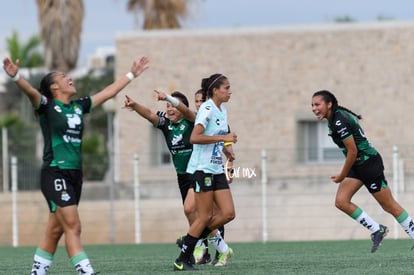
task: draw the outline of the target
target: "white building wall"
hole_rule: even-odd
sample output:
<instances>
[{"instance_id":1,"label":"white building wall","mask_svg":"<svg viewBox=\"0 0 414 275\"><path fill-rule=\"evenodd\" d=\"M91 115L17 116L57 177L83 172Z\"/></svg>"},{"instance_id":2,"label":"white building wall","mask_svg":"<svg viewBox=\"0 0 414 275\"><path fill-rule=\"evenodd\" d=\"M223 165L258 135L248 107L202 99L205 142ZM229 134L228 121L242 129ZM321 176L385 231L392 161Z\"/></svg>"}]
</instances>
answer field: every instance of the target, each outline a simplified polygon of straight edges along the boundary
<instances>
[{"instance_id":1,"label":"white building wall","mask_svg":"<svg viewBox=\"0 0 414 275\"><path fill-rule=\"evenodd\" d=\"M387 166L391 167L389 155L393 144L412 144L413 128L408 126L414 101L412 90L414 86L414 66L411 60L414 54L414 22L377 22L368 24L353 23L306 26L212 30L186 30L139 32L118 34L116 45L117 51L116 77L122 76L129 70L132 60L145 54L151 58L150 68L123 91L118 97L119 108L123 103L123 95L127 94L154 110L164 109L164 103L156 102L153 92L154 88L162 88L166 91L178 90L184 92L191 102L195 91L200 87L201 79L217 72L222 73L229 78L233 94L227 106L232 130L238 133L239 142L235 146L238 163L250 167L260 166L260 149L282 150L278 153L278 159L269 170L270 177L286 177L337 170L338 164L322 165L309 165L297 163L295 153L301 145L297 143L297 122L299 118L313 119L310 103L312 94L317 90L326 89L333 91L342 105L362 114L364 118L362 124L368 137L383 154ZM174 173L170 166L161 169L149 166L152 156L149 144L151 139L151 125L133 113L118 108L117 114L120 163L120 181L132 181L131 165L133 152L139 153L143 180L173 179Z\"/></svg>"}]
</instances>

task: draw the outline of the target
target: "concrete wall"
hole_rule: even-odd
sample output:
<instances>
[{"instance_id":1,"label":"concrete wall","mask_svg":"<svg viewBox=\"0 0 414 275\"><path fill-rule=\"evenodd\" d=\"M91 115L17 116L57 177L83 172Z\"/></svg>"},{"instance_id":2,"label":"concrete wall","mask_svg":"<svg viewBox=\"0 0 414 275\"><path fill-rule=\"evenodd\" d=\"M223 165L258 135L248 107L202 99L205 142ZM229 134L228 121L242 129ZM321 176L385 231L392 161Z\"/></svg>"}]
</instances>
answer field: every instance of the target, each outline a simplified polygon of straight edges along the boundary
<instances>
[{"instance_id":1,"label":"concrete wall","mask_svg":"<svg viewBox=\"0 0 414 275\"><path fill-rule=\"evenodd\" d=\"M228 106L230 124L239 137L239 143L235 146L239 163L252 167L259 165L252 157L252 152L260 152L261 148L286 150L283 160L274 165L269 171L271 177L302 175L324 172L331 164L315 166L296 162L295 153L301 145L297 141L297 123L299 119L314 119L310 106L312 93L321 89L329 89L336 94L340 104L364 115L362 125L368 137L385 156L394 144L412 144L413 128L407 126L414 101L412 90L414 86L414 63L410 61L414 55L414 22L376 22L369 24L350 23L308 26L294 26L244 29L159 31L118 34L116 45L117 51L116 78L124 75L129 69L133 59L145 54L151 58L150 69L126 88L118 97L118 106L123 105L123 95L127 94L154 110L164 109L165 104L156 102L153 93L153 88L162 88L166 91L178 90L184 92L192 102L194 92L200 87L201 79L217 72L223 73L229 78L233 94ZM140 153L141 172L144 180L168 179L174 177L174 171L170 168L151 167L150 161L153 156L150 146L152 136L150 124L135 114L118 108L116 119L117 123L117 152L120 156L117 165L118 180L130 182L132 153Z\"/></svg>"}]
</instances>

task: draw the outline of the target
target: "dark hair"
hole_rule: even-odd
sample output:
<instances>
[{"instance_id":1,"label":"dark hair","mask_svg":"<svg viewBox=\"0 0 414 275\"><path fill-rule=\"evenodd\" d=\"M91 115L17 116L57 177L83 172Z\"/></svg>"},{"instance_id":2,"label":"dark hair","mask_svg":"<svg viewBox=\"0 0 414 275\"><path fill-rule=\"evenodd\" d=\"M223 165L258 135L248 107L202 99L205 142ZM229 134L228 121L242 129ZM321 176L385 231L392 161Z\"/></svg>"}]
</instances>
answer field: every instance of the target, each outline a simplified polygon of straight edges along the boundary
<instances>
[{"instance_id":1,"label":"dark hair","mask_svg":"<svg viewBox=\"0 0 414 275\"><path fill-rule=\"evenodd\" d=\"M47 74L41 79L40 86L39 90L41 94L48 98L53 98L50 88L51 85L54 84L54 74L57 72L50 72Z\"/></svg>"},{"instance_id":2,"label":"dark hair","mask_svg":"<svg viewBox=\"0 0 414 275\"><path fill-rule=\"evenodd\" d=\"M189 103L185 95L178 91L176 91L172 93L171 96L179 99L182 103L188 107L189 107Z\"/></svg>"},{"instance_id":3,"label":"dark hair","mask_svg":"<svg viewBox=\"0 0 414 275\"><path fill-rule=\"evenodd\" d=\"M207 98L211 98L213 94L213 90L214 88L218 89L226 79L228 78L221 74L212 74L209 78L203 78L201 84L201 89L203 92L203 100L204 102Z\"/></svg>"},{"instance_id":4,"label":"dark hair","mask_svg":"<svg viewBox=\"0 0 414 275\"><path fill-rule=\"evenodd\" d=\"M207 98L206 97L204 92L203 89L200 89L196 91L194 95L197 96L199 94L201 94L202 98L201 99L202 102L205 102Z\"/></svg>"},{"instance_id":5,"label":"dark hair","mask_svg":"<svg viewBox=\"0 0 414 275\"><path fill-rule=\"evenodd\" d=\"M324 90L320 90L320 91L315 92L312 97L319 96L321 96L322 97L324 102L327 103L332 103L332 111L334 112L338 109L340 109L346 111L350 113L359 119L362 119L362 116L359 114L357 114L350 110L344 107L339 105L337 100L333 93L329 92L331 91Z\"/></svg>"},{"instance_id":6,"label":"dark hair","mask_svg":"<svg viewBox=\"0 0 414 275\"><path fill-rule=\"evenodd\" d=\"M195 95L199 94L203 94L203 90L201 89L200 89L196 91L195 94Z\"/></svg>"}]
</instances>

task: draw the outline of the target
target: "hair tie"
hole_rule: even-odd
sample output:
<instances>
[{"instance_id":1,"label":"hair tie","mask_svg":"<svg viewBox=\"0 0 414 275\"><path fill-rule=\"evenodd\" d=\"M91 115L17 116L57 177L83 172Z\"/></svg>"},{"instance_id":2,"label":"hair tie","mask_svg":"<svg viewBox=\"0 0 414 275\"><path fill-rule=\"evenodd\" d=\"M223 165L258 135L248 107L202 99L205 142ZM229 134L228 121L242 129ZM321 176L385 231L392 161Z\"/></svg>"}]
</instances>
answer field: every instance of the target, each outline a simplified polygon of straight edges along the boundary
<instances>
[{"instance_id":1,"label":"hair tie","mask_svg":"<svg viewBox=\"0 0 414 275\"><path fill-rule=\"evenodd\" d=\"M208 86L207 91L207 93L212 86L219 78L223 77L224 76L220 74L220 75L216 77L217 78L213 80L215 81L211 81L213 82Z\"/></svg>"}]
</instances>

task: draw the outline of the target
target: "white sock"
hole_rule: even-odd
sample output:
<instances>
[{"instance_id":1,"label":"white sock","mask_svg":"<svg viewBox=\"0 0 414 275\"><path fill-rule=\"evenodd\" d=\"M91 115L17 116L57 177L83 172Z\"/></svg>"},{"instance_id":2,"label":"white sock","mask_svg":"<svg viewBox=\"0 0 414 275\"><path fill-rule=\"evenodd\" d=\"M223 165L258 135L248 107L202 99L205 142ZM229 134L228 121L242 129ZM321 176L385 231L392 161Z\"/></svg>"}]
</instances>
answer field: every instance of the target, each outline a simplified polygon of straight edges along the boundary
<instances>
[{"instance_id":1,"label":"white sock","mask_svg":"<svg viewBox=\"0 0 414 275\"><path fill-rule=\"evenodd\" d=\"M85 259L76 264L75 267L76 271L80 273L78 274L93 275L94 273L94 271L89 260L90 259Z\"/></svg>"},{"instance_id":2,"label":"white sock","mask_svg":"<svg viewBox=\"0 0 414 275\"><path fill-rule=\"evenodd\" d=\"M82 252L78 254L71 258L71 262L74 266L77 272L79 272L79 274L88 275L92 275L94 274L94 270L85 252Z\"/></svg>"},{"instance_id":3,"label":"white sock","mask_svg":"<svg viewBox=\"0 0 414 275\"><path fill-rule=\"evenodd\" d=\"M397 219L397 220L407 234L413 239L414 239L414 223L412 219L405 210Z\"/></svg>"},{"instance_id":4,"label":"white sock","mask_svg":"<svg viewBox=\"0 0 414 275\"><path fill-rule=\"evenodd\" d=\"M369 216L366 212L359 208L357 208L353 214L350 216L353 218L360 224L366 228L372 233L374 233L380 229L380 227L378 223Z\"/></svg>"},{"instance_id":5,"label":"white sock","mask_svg":"<svg viewBox=\"0 0 414 275\"><path fill-rule=\"evenodd\" d=\"M208 237L208 243L214 246L215 249L220 253L224 253L228 251L228 246L227 244L222 237L219 230L218 229L216 235L212 237Z\"/></svg>"},{"instance_id":6,"label":"white sock","mask_svg":"<svg viewBox=\"0 0 414 275\"><path fill-rule=\"evenodd\" d=\"M47 259L43 257L36 254L34 256L34 262L33 262L31 274L42 275L46 275L50 266L52 263L52 259ZM46 253L51 256L48 258L52 258L54 256L50 255L52 254ZM35 252L37 253L40 251L39 249Z\"/></svg>"}]
</instances>

